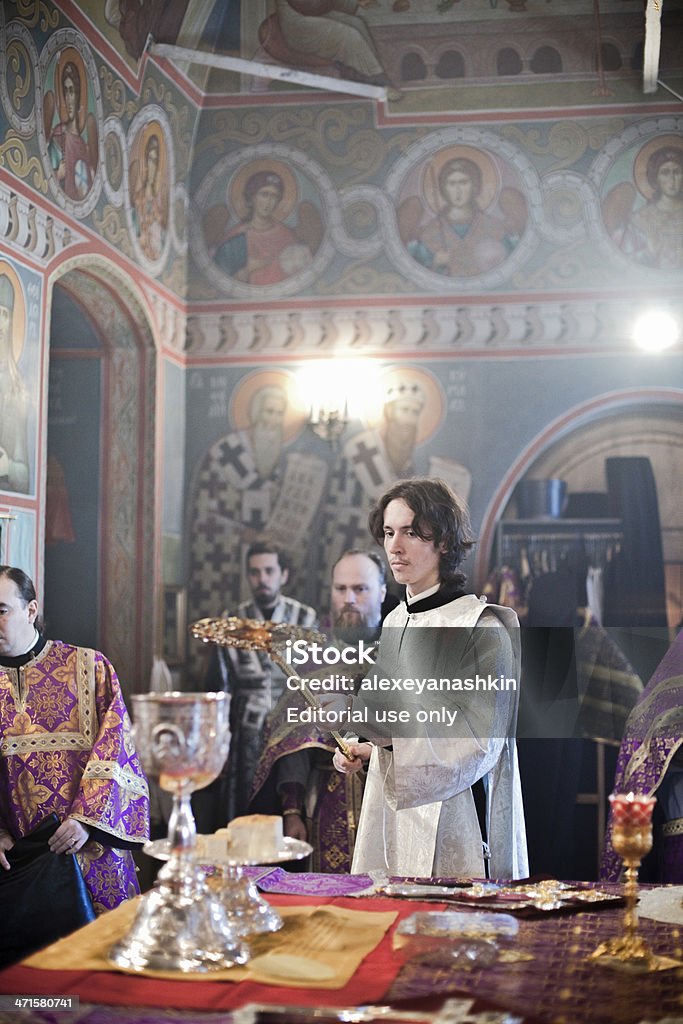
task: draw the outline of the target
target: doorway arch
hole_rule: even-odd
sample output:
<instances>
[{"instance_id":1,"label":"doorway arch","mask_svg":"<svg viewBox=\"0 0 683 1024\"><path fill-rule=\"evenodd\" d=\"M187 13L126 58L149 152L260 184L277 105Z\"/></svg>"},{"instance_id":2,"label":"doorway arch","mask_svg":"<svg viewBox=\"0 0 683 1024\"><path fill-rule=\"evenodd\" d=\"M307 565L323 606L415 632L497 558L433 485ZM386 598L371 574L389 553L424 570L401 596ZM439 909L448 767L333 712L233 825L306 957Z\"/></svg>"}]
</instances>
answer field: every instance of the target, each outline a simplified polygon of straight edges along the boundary
<instances>
[{"instance_id":1,"label":"doorway arch","mask_svg":"<svg viewBox=\"0 0 683 1024\"><path fill-rule=\"evenodd\" d=\"M476 589L481 590L489 570L498 522L504 514L518 482L531 472L542 477L574 474L577 481L581 481L581 466L599 457L622 454L646 454L647 444L668 448L677 459L679 466L683 465L683 389L654 387L625 389L604 394L572 408L546 426L523 450L504 476L493 495L483 516L475 565ZM636 437L631 425L641 416L646 423L650 417L652 424L648 437ZM681 501L668 493L659 506L670 509L681 507ZM672 488L683 473L670 474L669 482ZM683 543L683 532L679 531L673 543ZM675 524L670 524L672 534L676 532ZM592 489L582 482L581 489Z\"/></svg>"},{"instance_id":2,"label":"doorway arch","mask_svg":"<svg viewBox=\"0 0 683 1024\"><path fill-rule=\"evenodd\" d=\"M80 311L94 341L74 350L69 337L54 337L59 325L50 320L50 371L59 363L69 361L66 372L76 373L77 359L85 353L99 361L99 396L89 429L96 431L99 452L97 480L83 479L83 468L77 465L78 451L71 456L71 466L80 488L97 488L95 545L90 540L89 563L96 576L97 608L91 643L103 650L115 666L127 693L146 688L152 662L155 631L155 572L157 561L155 520L155 466L156 350L149 318L140 294L132 280L109 260L92 256L78 257L62 265L51 280L51 308L61 295ZM46 550L45 569L45 592L55 594L54 579L49 578L50 559ZM67 601L78 600L78 594L70 594L68 578L61 590ZM45 500L50 516L50 493ZM48 457L50 452L50 431L48 425ZM49 538L49 520L45 531Z\"/></svg>"}]
</instances>

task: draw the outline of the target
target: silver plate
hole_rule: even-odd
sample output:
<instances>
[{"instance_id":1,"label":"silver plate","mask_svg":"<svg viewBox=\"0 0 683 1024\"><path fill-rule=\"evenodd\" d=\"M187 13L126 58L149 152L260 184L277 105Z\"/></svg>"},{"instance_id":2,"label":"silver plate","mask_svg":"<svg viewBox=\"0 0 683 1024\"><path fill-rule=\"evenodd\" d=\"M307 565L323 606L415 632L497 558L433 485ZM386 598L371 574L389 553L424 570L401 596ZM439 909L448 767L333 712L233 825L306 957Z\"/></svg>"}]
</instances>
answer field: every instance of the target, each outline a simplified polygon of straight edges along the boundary
<instances>
[{"instance_id":1,"label":"silver plate","mask_svg":"<svg viewBox=\"0 0 683 1024\"><path fill-rule=\"evenodd\" d=\"M193 858L203 865L236 867L243 866L255 866L263 864L273 864L303 859L311 853L313 848L309 843L286 836L283 841L283 847L275 851L268 853L257 859L230 858L226 852L225 858L205 857L198 851L192 851ZM149 856L159 860L168 860L171 853L169 840L165 838L147 842L143 848L143 852Z\"/></svg>"}]
</instances>

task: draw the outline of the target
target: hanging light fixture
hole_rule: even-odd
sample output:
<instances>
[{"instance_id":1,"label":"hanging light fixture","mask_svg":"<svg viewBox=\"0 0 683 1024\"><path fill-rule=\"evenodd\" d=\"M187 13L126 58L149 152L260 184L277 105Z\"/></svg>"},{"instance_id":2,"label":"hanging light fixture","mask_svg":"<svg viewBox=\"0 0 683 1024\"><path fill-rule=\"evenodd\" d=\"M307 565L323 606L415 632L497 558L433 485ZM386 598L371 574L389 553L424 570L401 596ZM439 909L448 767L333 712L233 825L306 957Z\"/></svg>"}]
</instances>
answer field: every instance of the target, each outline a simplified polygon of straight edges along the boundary
<instances>
[{"instance_id":1,"label":"hanging light fixture","mask_svg":"<svg viewBox=\"0 0 683 1024\"><path fill-rule=\"evenodd\" d=\"M299 402L308 409L308 425L314 434L334 447L338 446L351 420L372 420L376 414L376 406L381 396L378 368L372 360L322 360L312 362L297 372L299 396Z\"/></svg>"}]
</instances>

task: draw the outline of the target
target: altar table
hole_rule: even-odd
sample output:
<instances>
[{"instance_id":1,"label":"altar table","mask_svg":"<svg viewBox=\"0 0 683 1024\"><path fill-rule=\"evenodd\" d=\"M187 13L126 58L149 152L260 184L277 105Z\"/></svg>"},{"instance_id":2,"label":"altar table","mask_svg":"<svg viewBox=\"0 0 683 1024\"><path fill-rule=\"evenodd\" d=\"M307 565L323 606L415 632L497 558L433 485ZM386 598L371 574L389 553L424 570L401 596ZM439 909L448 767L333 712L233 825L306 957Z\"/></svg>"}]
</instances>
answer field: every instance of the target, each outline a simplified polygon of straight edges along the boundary
<instances>
[{"instance_id":1,"label":"altar table","mask_svg":"<svg viewBox=\"0 0 683 1024\"><path fill-rule=\"evenodd\" d=\"M521 920L514 948L522 960L466 969L433 967L406 961L392 950L392 927L374 951L364 960L349 983L340 989L286 988L249 982L163 980L114 972L58 971L37 970L18 964L0 972L0 994L78 996L83 1004L96 1004L100 1012L105 1007L126 1007L125 1011L92 1015L22 1011L13 1016L0 1015L0 1024L13 1020L34 1024L71 1024L76 1021L126 1021L132 1024L162 1020L165 1014L143 1009L153 1007L190 1011L224 1011L219 1019L229 1022L227 1011L253 1003L316 1007L348 1007L371 1003L435 1008L446 998L469 996L477 1001L473 1009L506 1010L530 1024L637 1024L670 1018L683 1020L683 967L647 974L626 974L607 969L588 959L588 954L602 941L620 931L623 910L610 908ZM420 910L434 910L445 905L384 897L342 898L271 895L267 897L275 906L332 905L353 910L396 911L401 918ZM683 930L678 926L641 918L641 931L655 953L683 960ZM179 1019L202 1020L202 1014L179 1014Z\"/></svg>"}]
</instances>

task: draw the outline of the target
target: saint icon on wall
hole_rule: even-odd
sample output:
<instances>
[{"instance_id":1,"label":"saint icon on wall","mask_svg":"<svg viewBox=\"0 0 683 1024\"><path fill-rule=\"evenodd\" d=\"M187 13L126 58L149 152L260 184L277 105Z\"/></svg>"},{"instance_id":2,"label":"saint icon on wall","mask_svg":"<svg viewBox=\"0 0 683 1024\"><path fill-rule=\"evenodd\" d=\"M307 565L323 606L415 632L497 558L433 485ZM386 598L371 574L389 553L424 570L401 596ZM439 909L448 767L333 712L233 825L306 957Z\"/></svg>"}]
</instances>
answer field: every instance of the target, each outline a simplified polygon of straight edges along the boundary
<instances>
[{"instance_id":1,"label":"saint icon on wall","mask_svg":"<svg viewBox=\"0 0 683 1024\"><path fill-rule=\"evenodd\" d=\"M441 150L422 164L407 178L400 195L397 212L399 233L408 252L418 263L437 274L449 277L467 277L486 273L503 263L516 247L525 229L527 218L527 204L516 172L484 151L468 145L453 145Z\"/></svg>"},{"instance_id":2,"label":"saint icon on wall","mask_svg":"<svg viewBox=\"0 0 683 1024\"><path fill-rule=\"evenodd\" d=\"M381 406L365 419L364 428L346 440L338 455L334 472L330 476L327 495L328 501L322 548L327 565L327 580L335 562L344 549L367 546L367 519L371 506L395 481L413 476L426 476L445 480L465 502L469 496L472 478L470 469L451 455L455 446L451 439L448 444L448 454L437 454L438 436L446 423L447 401L438 377L421 367L408 364L384 368L377 388Z\"/></svg>"},{"instance_id":3,"label":"saint icon on wall","mask_svg":"<svg viewBox=\"0 0 683 1024\"><path fill-rule=\"evenodd\" d=\"M310 538L327 477L327 464L317 455L301 450L297 440L305 427L306 411L299 403L295 381L291 374L277 368L252 372L230 386L230 431L215 439L196 466L191 512L193 526L190 550L189 614L195 618L217 613L225 607L233 608L250 593L242 572L246 550L254 540L264 537L283 546L289 555L302 587L306 584L305 563L310 554Z\"/></svg>"},{"instance_id":4,"label":"saint icon on wall","mask_svg":"<svg viewBox=\"0 0 683 1024\"><path fill-rule=\"evenodd\" d=\"M610 236L623 252L641 264L664 270L676 270L683 267L683 137L675 135L661 136L652 139L640 148L633 162L632 180L622 181L610 188L603 202L603 218Z\"/></svg>"},{"instance_id":5,"label":"saint icon on wall","mask_svg":"<svg viewBox=\"0 0 683 1024\"><path fill-rule=\"evenodd\" d=\"M24 380L19 368L19 361L25 339L26 312L24 295L17 275L9 264L0 261L0 490L27 494L29 487L28 432L29 400Z\"/></svg>"},{"instance_id":6,"label":"saint icon on wall","mask_svg":"<svg viewBox=\"0 0 683 1024\"><path fill-rule=\"evenodd\" d=\"M301 199L301 186L295 173L282 161L264 158L252 161L238 169L228 182L225 205L213 206L207 210L204 219L205 240L215 263L225 274L247 284L264 286L276 284L307 269L321 244L324 228L318 207L308 199Z\"/></svg>"},{"instance_id":7,"label":"saint icon on wall","mask_svg":"<svg viewBox=\"0 0 683 1024\"><path fill-rule=\"evenodd\" d=\"M89 107L89 87L87 74L82 56L75 47L66 47L58 55L54 69L53 88L46 91L43 107L43 120L52 170L61 188L69 199L80 201L86 197L92 188L98 162L98 132L96 119Z\"/></svg>"},{"instance_id":8,"label":"saint icon on wall","mask_svg":"<svg viewBox=\"0 0 683 1024\"><path fill-rule=\"evenodd\" d=\"M158 121L152 121L139 131L131 147L129 177L133 227L137 243L144 257L153 262L162 255L168 227L169 205L169 186L168 153L161 126Z\"/></svg>"}]
</instances>

